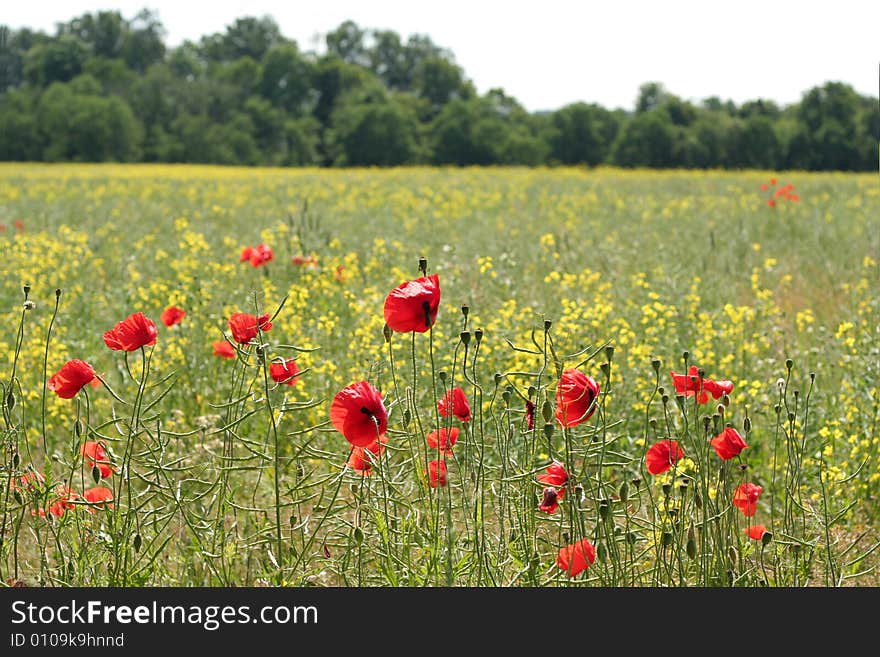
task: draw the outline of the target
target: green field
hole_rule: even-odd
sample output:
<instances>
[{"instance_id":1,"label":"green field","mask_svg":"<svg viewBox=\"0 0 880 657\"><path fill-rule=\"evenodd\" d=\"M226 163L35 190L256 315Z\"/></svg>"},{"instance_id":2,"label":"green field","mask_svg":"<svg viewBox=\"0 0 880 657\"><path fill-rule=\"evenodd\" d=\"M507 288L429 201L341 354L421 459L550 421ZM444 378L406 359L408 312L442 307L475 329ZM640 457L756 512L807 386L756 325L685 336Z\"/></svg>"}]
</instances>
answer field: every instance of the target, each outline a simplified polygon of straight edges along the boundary
<instances>
[{"instance_id":1,"label":"green field","mask_svg":"<svg viewBox=\"0 0 880 657\"><path fill-rule=\"evenodd\" d=\"M875 174L670 172L567 169L488 169L294 170L131 165L4 165L0 165L0 291L3 416L0 581L50 585L203 585L742 586L861 585L873 583L880 483L880 328L880 192ZM388 414L387 446L367 477L346 466L352 447L330 422L329 405L343 387L364 379L381 391ZM397 285L419 277L419 257L440 280L440 311L430 332L383 334L385 298ZM566 427L556 420L558 376L572 367L594 378L601 389L586 421ZM230 359L214 356L214 343L230 335L227 319L238 311L272 315L273 327ZM129 352L109 350L102 335L137 311L158 324L157 344ZM705 371L705 380L731 380L730 394L699 405L695 396L677 398L670 372L684 373L691 364ZM71 358L89 362L103 382L64 400L44 385ZM656 477L646 470L645 451L663 440L677 440L685 455ZM540 510L546 483L537 480L556 459L568 473L553 514ZM469 421L439 415L436 400L460 386L472 407ZM723 461L708 443L727 425L737 429L749 447ZM560 551L586 538L596 557L582 573L559 563ZM274 383L268 366L281 358L295 358L301 373L294 386ZM762 486L754 515L746 516L731 500L743 482ZM427 447L425 436L439 427L461 431L447 456ZM103 479L81 450L84 442L102 442L110 476ZM258 268L240 258L243 248L263 243L272 248L273 260ZM430 487L430 460L446 461L447 485ZM113 507L83 501L86 489L109 488ZM171 305L187 312L181 323L167 328L158 318ZM767 529L761 541L745 535L756 524ZM527 423L526 401L536 405L534 426Z\"/></svg>"}]
</instances>

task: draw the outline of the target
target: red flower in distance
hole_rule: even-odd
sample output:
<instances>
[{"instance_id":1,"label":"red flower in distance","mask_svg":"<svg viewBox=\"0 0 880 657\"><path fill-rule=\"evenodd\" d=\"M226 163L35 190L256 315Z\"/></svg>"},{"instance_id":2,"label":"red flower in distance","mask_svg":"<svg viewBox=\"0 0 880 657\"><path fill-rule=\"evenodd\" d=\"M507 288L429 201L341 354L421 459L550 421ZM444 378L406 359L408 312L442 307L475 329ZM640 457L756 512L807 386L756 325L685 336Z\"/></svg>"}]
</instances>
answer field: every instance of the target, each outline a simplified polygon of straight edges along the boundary
<instances>
[{"instance_id":1,"label":"red flower in distance","mask_svg":"<svg viewBox=\"0 0 880 657\"><path fill-rule=\"evenodd\" d=\"M433 460L428 463L428 469L427 473L429 478L429 485L433 488L447 486L447 468L445 460Z\"/></svg>"},{"instance_id":2,"label":"red flower in distance","mask_svg":"<svg viewBox=\"0 0 880 657\"><path fill-rule=\"evenodd\" d=\"M536 406L534 402L527 400L525 405L526 407L525 411L527 427L529 431L533 430L535 426L535 416Z\"/></svg>"},{"instance_id":3,"label":"red flower in distance","mask_svg":"<svg viewBox=\"0 0 880 657\"><path fill-rule=\"evenodd\" d=\"M744 531L750 539L758 541L763 539L764 535L768 533L767 528L763 525L754 525L747 527Z\"/></svg>"},{"instance_id":4,"label":"red flower in distance","mask_svg":"<svg viewBox=\"0 0 880 657\"><path fill-rule=\"evenodd\" d=\"M733 383L728 380L722 380L716 381L699 377L697 366L691 366L686 374L677 374L670 371L675 389L679 393L687 397L696 396L697 402L701 404L708 403L710 394L715 400L720 399L723 394L729 394L733 389Z\"/></svg>"},{"instance_id":5,"label":"red flower in distance","mask_svg":"<svg viewBox=\"0 0 880 657\"><path fill-rule=\"evenodd\" d=\"M69 361L62 366L59 371L50 378L47 383L48 389L53 391L60 397L66 399L71 399L87 384L91 383L95 378L95 372L90 364L81 360L75 359Z\"/></svg>"},{"instance_id":6,"label":"red flower in distance","mask_svg":"<svg viewBox=\"0 0 880 657\"><path fill-rule=\"evenodd\" d=\"M240 257L240 262L245 262L249 261L253 252L253 247L245 247L242 251Z\"/></svg>"},{"instance_id":7,"label":"red flower in distance","mask_svg":"<svg viewBox=\"0 0 880 657\"><path fill-rule=\"evenodd\" d=\"M286 359L280 362L270 362L269 373L272 379L277 383L291 386L297 383L298 379L297 375L300 371L296 362L294 359Z\"/></svg>"},{"instance_id":8,"label":"red flower in distance","mask_svg":"<svg viewBox=\"0 0 880 657\"><path fill-rule=\"evenodd\" d=\"M81 453L87 460L87 464L89 468L98 467L102 479L110 476L119 469L110 464L109 457L102 442L85 441L81 448Z\"/></svg>"},{"instance_id":9,"label":"red flower in distance","mask_svg":"<svg viewBox=\"0 0 880 657\"><path fill-rule=\"evenodd\" d=\"M598 383L591 377L575 369L569 369L564 371L557 385L556 399L557 405L556 418L562 427L573 427L588 419L592 416L595 410L594 402L598 395L600 390Z\"/></svg>"},{"instance_id":10,"label":"red flower in distance","mask_svg":"<svg viewBox=\"0 0 880 657\"><path fill-rule=\"evenodd\" d=\"M41 473L34 471L29 471L17 477L10 478L10 486L13 491L33 493L45 483L45 476Z\"/></svg>"},{"instance_id":11,"label":"red flower in distance","mask_svg":"<svg viewBox=\"0 0 880 657\"><path fill-rule=\"evenodd\" d=\"M743 483L735 490L732 503L747 517L754 516L757 510L757 502L763 490L761 486L751 483Z\"/></svg>"},{"instance_id":12,"label":"red flower in distance","mask_svg":"<svg viewBox=\"0 0 880 657\"><path fill-rule=\"evenodd\" d=\"M582 539L581 541L567 546L560 549L557 556L557 566L564 571L571 577L575 577L588 568L595 562L596 556L596 552L594 547L588 539Z\"/></svg>"},{"instance_id":13,"label":"red flower in distance","mask_svg":"<svg viewBox=\"0 0 880 657\"><path fill-rule=\"evenodd\" d=\"M272 324L269 320L269 315L265 314L258 317L251 314L238 312L232 314L228 321L229 327L236 342L240 344L247 344L258 336L258 329L265 332L272 328Z\"/></svg>"},{"instance_id":14,"label":"red flower in distance","mask_svg":"<svg viewBox=\"0 0 880 657\"><path fill-rule=\"evenodd\" d=\"M387 443L387 437L383 435L367 447L353 447L348 463L351 468L363 476L369 476L372 472L372 465L383 452Z\"/></svg>"},{"instance_id":15,"label":"red flower in distance","mask_svg":"<svg viewBox=\"0 0 880 657\"><path fill-rule=\"evenodd\" d=\"M547 467L546 473L537 477L538 482L547 486L555 488L560 499L564 496L564 491L569 479L568 475L562 463L555 461Z\"/></svg>"},{"instance_id":16,"label":"red flower in distance","mask_svg":"<svg viewBox=\"0 0 880 657\"><path fill-rule=\"evenodd\" d=\"M556 488L552 487L545 487L543 490L543 495L542 500L539 506L540 510L548 514L554 514L558 507L558 501L560 497Z\"/></svg>"},{"instance_id":17,"label":"red flower in distance","mask_svg":"<svg viewBox=\"0 0 880 657\"><path fill-rule=\"evenodd\" d=\"M447 391L444 395L438 402L438 411L441 416L446 417L453 415L458 418L461 422L468 422L471 418L471 410L466 395L460 387L456 387L451 390Z\"/></svg>"},{"instance_id":18,"label":"red flower in distance","mask_svg":"<svg viewBox=\"0 0 880 657\"><path fill-rule=\"evenodd\" d=\"M718 456L723 460L728 460L734 458L744 449L748 447L737 430L731 427L727 427L723 431L710 441Z\"/></svg>"},{"instance_id":19,"label":"red flower in distance","mask_svg":"<svg viewBox=\"0 0 880 657\"><path fill-rule=\"evenodd\" d=\"M130 352L146 346L155 345L158 334L156 324L142 313L138 312L131 315L124 320L116 324L114 328L104 333L103 338L105 343L110 349Z\"/></svg>"},{"instance_id":20,"label":"red flower in distance","mask_svg":"<svg viewBox=\"0 0 880 657\"><path fill-rule=\"evenodd\" d=\"M366 381L361 381L345 387L335 396L330 408L330 417L333 425L354 447L367 447L387 431L387 414L380 392Z\"/></svg>"},{"instance_id":21,"label":"red flower in distance","mask_svg":"<svg viewBox=\"0 0 880 657\"><path fill-rule=\"evenodd\" d=\"M160 319L168 328L178 323L186 316L186 311L178 307L170 306L164 310Z\"/></svg>"},{"instance_id":22,"label":"red flower in distance","mask_svg":"<svg viewBox=\"0 0 880 657\"><path fill-rule=\"evenodd\" d=\"M231 343L226 340L213 342L213 355L229 359L235 358L236 354L235 349Z\"/></svg>"},{"instance_id":23,"label":"red flower in distance","mask_svg":"<svg viewBox=\"0 0 880 657\"><path fill-rule=\"evenodd\" d=\"M452 448L458 439L460 431L458 428L441 428L426 435L426 440L429 447L435 453L439 451L442 454L448 454L452 452Z\"/></svg>"},{"instance_id":24,"label":"red flower in distance","mask_svg":"<svg viewBox=\"0 0 880 657\"><path fill-rule=\"evenodd\" d=\"M113 493L111 489L101 486L86 489L83 494L83 499L93 504L85 507L88 512L94 514L100 509L105 509L112 508Z\"/></svg>"},{"instance_id":25,"label":"red flower in distance","mask_svg":"<svg viewBox=\"0 0 880 657\"><path fill-rule=\"evenodd\" d=\"M41 508L31 512L33 516L39 515L41 517L45 517L47 513L54 515L61 518L67 510L75 508L74 501L79 499L79 495L69 487L63 486L59 486L55 489L53 501L45 509Z\"/></svg>"},{"instance_id":26,"label":"red flower in distance","mask_svg":"<svg viewBox=\"0 0 880 657\"><path fill-rule=\"evenodd\" d=\"M272 260L274 256L273 252L270 247L264 244L260 244L250 250L247 258L252 266L255 268L266 264ZM242 254L242 258L248 250L247 248Z\"/></svg>"},{"instance_id":27,"label":"red flower in distance","mask_svg":"<svg viewBox=\"0 0 880 657\"><path fill-rule=\"evenodd\" d=\"M393 330L399 332L425 332L431 328L435 322L439 310L440 296L439 275L433 275L420 278L402 283L387 295L384 305L384 316L386 324Z\"/></svg>"},{"instance_id":28,"label":"red flower in distance","mask_svg":"<svg viewBox=\"0 0 880 657\"><path fill-rule=\"evenodd\" d=\"M646 457L646 465L649 473L653 475L660 474L670 469L675 462L684 457L684 452L676 440L663 440L654 444L647 450Z\"/></svg>"}]
</instances>

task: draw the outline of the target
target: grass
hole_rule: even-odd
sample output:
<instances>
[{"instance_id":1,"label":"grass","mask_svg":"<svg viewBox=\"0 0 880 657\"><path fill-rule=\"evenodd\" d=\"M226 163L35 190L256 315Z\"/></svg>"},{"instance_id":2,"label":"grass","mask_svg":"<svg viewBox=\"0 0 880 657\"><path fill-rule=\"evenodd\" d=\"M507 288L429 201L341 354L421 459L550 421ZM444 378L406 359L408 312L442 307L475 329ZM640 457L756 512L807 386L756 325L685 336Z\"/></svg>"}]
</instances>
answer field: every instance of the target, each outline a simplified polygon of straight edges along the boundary
<instances>
[{"instance_id":1,"label":"grass","mask_svg":"<svg viewBox=\"0 0 880 657\"><path fill-rule=\"evenodd\" d=\"M875 582L878 461L878 189L873 175L536 169L269 170L182 166L0 165L0 243L6 262L0 275L4 482L34 469L48 480L38 487L3 483L0 579L36 585L489 585L722 586L863 585ZM388 411L388 444L366 477L346 466L352 447L329 422L329 404L344 386L363 379L382 391ZM396 285L419 276L419 257L440 277L441 303L437 323L425 334L384 333L384 298ZM577 366L602 389L588 421L565 428L554 419L560 373ZM230 359L215 357L213 343L229 335L228 317L238 311L273 314L273 327ZM136 311L158 323L157 345L126 354L106 348L103 333ZM691 364L734 385L729 395L704 405L676 394L668 371L684 372ZM72 357L90 362L105 384L67 400L45 390L44 382ZM461 430L447 464L448 486L430 487L426 434L439 427ZM73 500L61 516L38 514L57 500L59 484L81 493L97 484L113 490L112 509ZM555 459L570 473L557 511L543 513L540 477ZM644 468L647 448L669 438L681 443L686 456L655 477ZM80 450L85 440L102 441L117 472L97 483ZM598 558L580 574L556 564L560 548L587 539ZM454 387L462 387L473 411L469 422L438 415L436 401ZM742 433L749 448L723 462L708 444L728 424ZM755 515L747 518L731 502L735 487L747 481L763 487ZM769 206L761 187L773 175L794 187L800 199ZM301 372L294 386L276 384L269 375L270 363L294 357ZM261 242L272 247L274 259L259 268L239 260L241 250ZM158 317L171 304L187 311L182 323L166 328ZM749 540L743 531L756 523L768 528L767 542ZM526 420L526 400L536 405L533 429Z\"/></svg>"}]
</instances>

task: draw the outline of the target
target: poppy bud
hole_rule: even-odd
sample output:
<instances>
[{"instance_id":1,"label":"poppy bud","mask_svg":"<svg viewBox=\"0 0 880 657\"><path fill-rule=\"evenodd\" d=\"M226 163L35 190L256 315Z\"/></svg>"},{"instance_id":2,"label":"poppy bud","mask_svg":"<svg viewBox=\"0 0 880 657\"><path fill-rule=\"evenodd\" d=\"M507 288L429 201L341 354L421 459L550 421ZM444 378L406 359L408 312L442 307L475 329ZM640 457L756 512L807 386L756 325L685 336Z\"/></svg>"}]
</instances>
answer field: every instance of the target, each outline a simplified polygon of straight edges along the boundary
<instances>
[{"instance_id":1,"label":"poppy bud","mask_svg":"<svg viewBox=\"0 0 880 657\"><path fill-rule=\"evenodd\" d=\"M606 358L609 362L609 364L612 360L615 349L613 345L609 345L607 346L606 346L604 351L605 351Z\"/></svg>"},{"instance_id":2,"label":"poppy bud","mask_svg":"<svg viewBox=\"0 0 880 657\"><path fill-rule=\"evenodd\" d=\"M708 432L711 423L711 419L710 416L706 415L703 418L704 431Z\"/></svg>"},{"instance_id":3,"label":"poppy bud","mask_svg":"<svg viewBox=\"0 0 880 657\"><path fill-rule=\"evenodd\" d=\"M56 288L55 293L56 299L59 299L62 294L62 289L60 288Z\"/></svg>"},{"instance_id":4,"label":"poppy bud","mask_svg":"<svg viewBox=\"0 0 880 657\"><path fill-rule=\"evenodd\" d=\"M725 411L725 407L722 402L721 404L717 404L716 411L719 415L723 416Z\"/></svg>"},{"instance_id":5,"label":"poppy bud","mask_svg":"<svg viewBox=\"0 0 880 657\"><path fill-rule=\"evenodd\" d=\"M735 547L730 546L728 552L728 556L731 564L736 564L738 553Z\"/></svg>"},{"instance_id":6,"label":"poppy bud","mask_svg":"<svg viewBox=\"0 0 880 657\"><path fill-rule=\"evenodd\" d=\"M543 327L544 327L544 331L547 332L549 331L552 325L552 321L550 320L544 320Z\"/></svg>"},{"instance_id":7,"label":"poppy bud","mask_svg":"<svg viewBox=\"0 0 880 657\"><path fill-rule=\"evenodd\" d=\"M742 473L745 473L748 469L748 465L744 463L737 465L738 470Z\"/></svg>"},{"instance_id":8,"label":"poppy bud","mask_svg":"<svg viewBox=\"0 0 880 657\"><path fill-rule=\"evenodd\" d=\"M606 376L606 378L609 374L610 370L610 363L606 362L604 362L600 365L600 369Z\"/></svg>"},{"instance_id":9,"label":"poppy bud","mask_svg":"<svg viewBox=\"0 0 880 657\"><path fill-rule=\"evenodd\" d=\"M17 452L15 452L12 459L13 468L18 468L18 467L20 463L20 454Z\"/></svg>"},{"instance_id":10,"label":"poppy bud","mask_svg":"<svg viewBox=\"0 0 880 657\"><path fill-rule=\"evenodd\" d=\"M635 532L629 532L627 535L627 540L631 545L635 544L637 540L637 536Z\"/></svg>"},{"instance_id":11,"label":"poppy bud","mask_svg":"<svg viewBox=\"0 0 880 657\"><path fill-rule=\"evenodd\" d=\"M661 396L661 400L664 405L668 404L669 398L670 397L666 394L664 394Z\"/></svg>"},{"instance_id":12,"label":"poppy bud","mask_svg":"<svg viewBox=\"0 0 880 657\"><path fill-rule=\"evenodd\" d=\"M655 372L659 372L661 365L662 364L660 359L655 357L651 359L651 365L653 369Z\"/></svg>"},{"instance_id":13,"label":"poppy bud","mask_svg":"<svg viewBox=\"0 0 880 657\"><path fill-rule=\"evenodd\" d=\"M640 477L634 477L631 481L631 482L637 491L638 490L642 481Z\"/></svg>"},{"instance_id":14,"label":"poppy bud","mask_svg":"<svg viewBox=\"0 0 880 657\"><path fill-rule=\"evenodd\" d=\"M101 480L101 473L100 469L97 465L93 465L91 472L92 478L95 484L99 484Z\"/></svg>"},{"instance_id":15,"label":"poppy bud","mask_svg":"<svg viewBox=\"0 0 880 657\"><path fill-rule=\"evenodd\" d=\"M702 499L699 490L695 490L693 495L694 503L697 509L702 509Z\"/></svg>"},{"instance_id":16,"label":"poppy bud","mask_svg":"<svg viewBox=\"0 0 880 657\"><path fill-rule=\"evenodd\" d=\"M751 422L750 417L746 416L743 422L743 426L744 432L748 433L749 432L751 431Z\"/></svg>"},{"instance_id":17,"label":"poppy bud","mask_svg":"<svg viewBox=\"0 0 880 657\"><path fill-rule=\"evenodd\" d=\"M695 541L692 536L692 532L690 532L686 543L686 552L689 558L694 559L696 556L696 545Z\"/></svg>"},{"instance_id":18,"label":"poppy bud","mask_svg":"<svg viewBox=\"0 0 880 657\"><path fill-rule=\"evenodd\" d=\"M502 398L505 403L505 405L509 405L509 404L511 397L511 393L509 389L505 389L502 393Z\"/></svg>"},{"instance_id":19,"label":"poppy bud","mask_svg":"<svg viewBox=\"0 0 880 657\"><path fill-rule=\"evenodd\" d=\"M418 266L419 270L422 274L422 275L426 275L427 265L427 260L424 256L419 258Z\"/></svg>"},{"instance_id":20,"label":"poppy bud","mask_svg":"<svg viewBox=\"0 0 880 657\"><path fill-rule=\"evenodd\" d=\"M675 400L681 411L684 412L685 408L685 398L683 395L679 395L677 394L675 398ZM665 394L664 397L666 397Z\"/></svg>"},{"instance_id":21,"label":"poppy bud","mask_svg":"<svg viewBox=\"0 0 880 657\"><path fill-rule=\"evenodd\" d=\"M796 399L799 397L799 393L800 394L798 389L795 389L793 392L795 399Z\"/></svg>"},{"instance_id":22,"label":"poppy bud","mask_svg":"<svg viewBox=\"0 0 880 657\"><path fill-rule=\"evenodd\" d=\"M684 479L680 484L678 488L679 493L683 497L687 492L689 488L690 479Z\"/></svg>"},{"instance_id":23,"label":"poppy bud","mask_svg":"<svg viewBox=\"0 0 880 657\"><path fill-rule=\"evenodd\" d=\"M607 501L603 500L600 504L598 509L600 517L604 519L608 517L610 511L610 507Z\"/></svg>"},{"instance_id":24,"label":"poppy bud","mask_svg":"<svg viewBox=\"0 0 880 657\"><path fill-rule=\"evenodd\" d=\"M553 408L551 402L546 399L542 405L542 415L545 422L550 422L553 416Z\"/></svg>"},{"instance_id":25,"label":"poppy bud","mask_svg":"<svg viewBox=\"0 0 880 657\"><path fill-rule=\"evenodd\" d=\"M142 539L140 534L136 534L133 541L133 546L134 550L136 553L140 550L142 543Z\"/></svg>"},{"instance_id":26,"label":"poppy bud","mask_svg":"<svg viewBox=\"0 0 880 657\"><path fill-rule=\"evenodd\" d=\"M19 491L14 489L13 493L13 497L16 503L19 504L23 504L23 499Z\"/></svg>"},{"instance_id":27,"label":"poppy bud","mask_svg":"<svg viewBox=\"0 0 880 657\"><path fill-rule=\"evenodd\" d=\"M689 351L685 350L682 354L682 358L686 364L688 362L690 354L689 355Z\"/></svg>"},{"instance_id":28,"label":"poppy bud","mask_svg":"<svg viewBox=\"0 0 880 657\"><path fill-rule=\"evenodd\" d=\"M467 346L469 345L471 337L471 333L468 331L463 331L460 333L460 337L461 343Z\"/></svg>"},{"instance_id":29,"label":"poppy bud","mask_svg":"<svg viewBox=\"0 0 880 657\"><path fill-rule=\"evenodd\" d=\"M629 488L628 483L624 481L619 488L618 495L622 503L626 504L628 500L628 494Z\"/></svg>"},{"instance_id":30,"label":"poppy bud","mask_svg":"<svg viewBox=\"0 0 880 657\"><path fill-rule=\"evenodd\" d=\"M726 393L724 394L723 394L721 399L721 403L725 408L729 407L730 403L730 398Z\"/></svg>"},{"instance_id":31,"label":"poppy bud","mask_svg":"<svg viewBox=\"0 0 880 657\"><path fill-rule=\"evenodd\" d=\"M469 313L469 306L466 304L462 304L461 307L461 311L464 317L467 318Z\"/></svg>"},{"instance_id":32,"label":"poppy bud","mask_svg":"<svg viewBox=\"0 0 880 657\"><path fill-rule=\"evenodd\" d=\"M364 533L360 527L356 527L354 531L354 538L355 542L359 545L363 543L364 537Z\"/></svg>"},{"instance_id":33,"label":"poppy bud","mask_svg":"<svg viewBox=\"0 0 880 657\"><path fill-rule=\"evenodd\" d=\"M477 343L479 345L483 337L483 331L481 328L477 328L474 332L474 336Z\"/></svg>"},{"instance_id":34,"label":"poppy bud","mask_svg":"<svg viewBox=\"0 0 880 657\"><path fill-rule=\"evenodd\" d=\"M656 431L657 427L657 422L656 418L650 418L649 423L649 425L652 429Z\"/></svg>"},{"instance_id":35,"label":"poppy bud","mask_svg":"<svg viewBox=\"0 0 880 657\"><path fill-rule=\"evenodd\" d=\"M789 358L790 359L786 359L785 363L786 369L790 371L793 367L793 360Z\"/></svg>"},{"instance_id":36,"label":"poppy bud","mask_svg":"<svg viewBox=\"0 0 880 657\"><path fill-rule=\"evenodd\" d=\"M554 432L555 426L551 423L545 423L543 430L544 436L549 440L552 436Z\"/></svg>"},{"instance_id":37,"label":"poppy bud","mask_svg":"<svg viewBox=\"0 0 880 657\"><path fill-rule=\"evenodd\" d=\"M671 484L667 482L662 485L661 488L664 495L664 496L668 497L670 494L672 488Z\"/></svg>"},{"instance_id":38,"label":"poppy bud","mask_svg":"<svg viewBox=\"0 0 880 657\"><path fill-rule=\"evenodd\" d=\"M534 386L530 385L527 390L527 394L529 399L533 399L537 394L537 390Z\"/></svg>"},{"instance_id":39,"label":"poppy bud","mask_svg":"<svg viewBox=\"0 0 880 657\"><path fill-rule=\"evenodd\" d=\"M23 287L23 291L25 296L25 299L27 299L30 291L31 290L31 286L29 284L25 284Z\"/></svg>"},{"instance_id":40,"label":"poppy bud","mask_svg":"<svg viewBox=\"0 0 880 657\"><path fill-rule=\"evenodd\" d=\"M606 553L606 549L604 544L600 542L595 546L596 552L597 557L600 561L605 559Z\"/></svg>"},{"instance_id":41,"label":"poppy bud","mask_svg":"<svg viewBox=\"0 0 880 657\"><path fill-rule=\"evenodd\" d=\"M389 324L385 323L383 329L383 334L384 340L386 343L390 343L392 335L392 331L388 325Z\"/></svg>"},{"instance_id":42,"label":"poppy bud","mask_svg":"<svg viewBox=\"0 0 880 657\"><path fill-rule=\"evenodd\" d=\"M761 539L762 546L765 546L769 544L773 539L773 534L770 532L765 531L762 536Z\"/></svg>"},{"instance_id":43,"label":"poppy bud","mask_svg":"<svg viewBox=\"0 0 880 657\"><path fill-rule=\"evenodd\" d=\"M666 394L665 393L665 387L661 385L662 386L658 386L657 390L660 395Z\"/></svg>"},{"instance_id":44,"label":"poppy bud","mask_svg":"<svg viewBox=\"0 0 880 657\"><path fill-rule=\"evenodd\" d=\"M7 396L5 401L8 409L11 412L14 408L16 403L16 399L13 393L10 391Z\"/></svg>"},{"instance_id":45,"label":"poppy bud","mask_svg":"<svg viewBox=\"0 0 880 657\"><path fill-rule=\"evenodd\" d=\"M497 387L503 379L503 375L500 373L495 373L494 378L494 382Z\"/></svg>"},{"instance_id":46,"label":"poppy bud","mask_svg":"<svg viewBox=\"0 0 880 657\"><path fill-rule=\"evenodd\" d=\"M815 381L816 373L814 372L810 372L809 374L811 382Z\"/></svg>"},{"instance_id":47,"label":"poppy bud","mask_svg":"<svg viewBox=\"0 0 880 657\"><path fill-rule=\"evenodd\" d=\"M661 542L664 547L668 547L672 545L673 541L673 536L671 532L667 531L663 532Z\"/></svg>"},{"instance_id":48,"label":"poppy bud","mask_svg":"<svg viewBox=\"0 0 880 657\"><path fill-rule=\"evenodd\" d=\"M411 420L411 412L409 408L405 409L403 414L404 426L408 426Z\"/></svg>"},{"instance_id":49,"label":"poppy bud","mask_svg":"<svg viewBox=\"0 0 880 657\"><path fill-rule=\"evenodd\" d=\"M441 369L438 373L438 378L439 378L441 382L445 383L447 379L447 372Z\"/></svg>"},{"instance_id":50,"label":"poppy bud","mask_svg":"<svg viewBox=\"0 0 880 657\"><path fill-rule=\"evenodd\" d=\"M789 422L793 422L795 419L795 415L793 412L789 412L787 417Z\"/></svg>"},{"instance_id":51,"label":"poppy bud","mask_svg":"<svg viewBox=\"0 0 880 657\"><path fill-rule=\"evenodd\" d=\"M716 434L721 432L721 415L715 412L712 416L712 420L713 428Z\"/></svg>"},{"instance_id":52,"label":"poppy bud","mask_svg":"<svg viewBox=\"0 0 880 657\"><path fill-rule=\"evenodd\" d=\"M78 417L74 422L73 428L75 433L76 437L80 437L84 430L82 421Z\"/></svg>"}]
</instances>

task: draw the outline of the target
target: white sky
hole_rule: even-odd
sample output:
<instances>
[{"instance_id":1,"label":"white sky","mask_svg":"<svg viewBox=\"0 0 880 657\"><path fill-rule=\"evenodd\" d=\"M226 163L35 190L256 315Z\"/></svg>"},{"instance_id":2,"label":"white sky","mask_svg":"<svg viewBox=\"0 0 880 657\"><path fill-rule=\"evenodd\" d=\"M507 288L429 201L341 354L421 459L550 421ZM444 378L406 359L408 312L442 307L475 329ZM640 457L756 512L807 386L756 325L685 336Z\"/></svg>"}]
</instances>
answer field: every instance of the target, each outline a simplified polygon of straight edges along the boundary
<instances>
[{"instance_id":1,"label":"white sky","mask_svg":"<svg viewBox=\"0 0 880 657\"><path fill-rule=\"evenodd\" d=\"M296 40L302 50L322 50L320 36L349 18L365 28L393 29L404 38L413 33L428 34L436 44L448 48L481 93L499 86L530 110L555 109L574 101L596 102L607 107L632 108L640 83L659 80L675 95L695 100L715 95L738 103L761 97L785 104L797 101L805 90L829 80L848 82L862 94L877 96L880 65L880 1L837 0L833 3L783 0L745 0L720 2L711 0L542 0L526 2L515 0L372 0L215 0L190 2L182 0L36 0L29 2L7 0L0 14L0 23L54 32L54 23L101 9L117 9L128 19L144 6L157 10L167 31L166 42L171 46L222 30L237 17L272 15L285 36Z\"/></svg>"}]
</instances>

